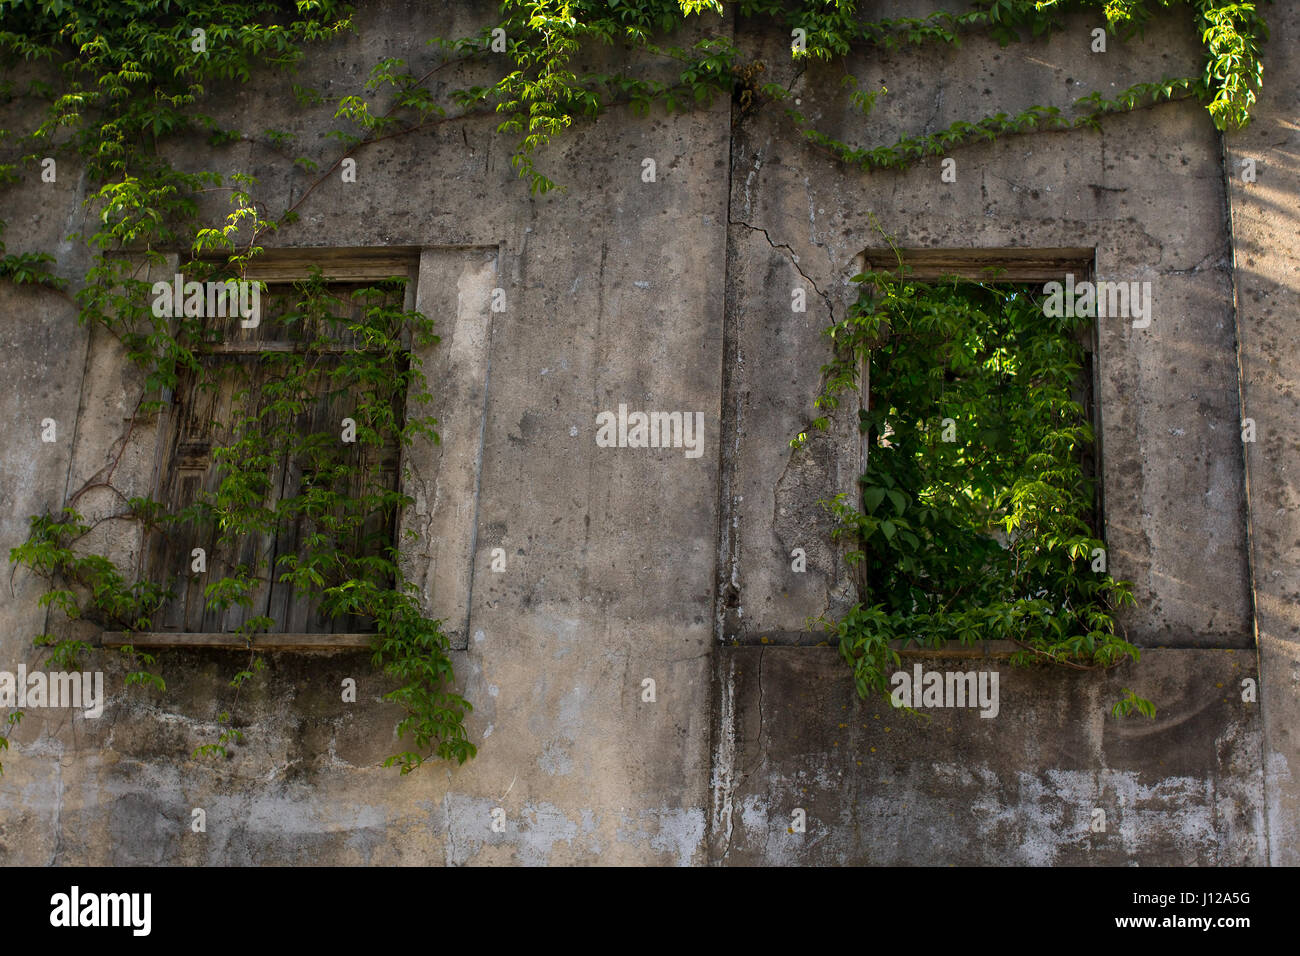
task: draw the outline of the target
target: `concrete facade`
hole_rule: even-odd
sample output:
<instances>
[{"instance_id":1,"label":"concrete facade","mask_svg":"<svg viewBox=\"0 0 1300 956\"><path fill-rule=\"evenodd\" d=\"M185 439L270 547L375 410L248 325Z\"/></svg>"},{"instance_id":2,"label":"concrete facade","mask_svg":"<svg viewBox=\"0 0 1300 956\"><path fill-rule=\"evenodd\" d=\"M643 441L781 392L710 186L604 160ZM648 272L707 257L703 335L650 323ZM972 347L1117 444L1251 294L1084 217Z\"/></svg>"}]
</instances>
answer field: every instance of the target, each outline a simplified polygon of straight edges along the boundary
<instances>
[{"instance_id":1,"label":"concrete facade","mask_svg":"<svg viewBox=\"0 0 1300 956\"><path fill-rule=\"evenodd\" d=\"M108 703L97 721L66 710L28 710L0 776L0 862L34 864L1287 864L1300 862L1300 584L1296 360L1288 335L1300 292L1296 144L1300 10L1270 7L1264 94L1247 131L1220 136L1202 106L1182 101L1107 119L1102 130L1031 134L956 150L957 182L942 183L937 159L905 171L852 171L801 141L777 105L741 114L721 97L705 110L640 118L618 110L568 131L538 161L568 191L531 198L491 120L447 124L361 150L354 184L331 177L301 206L302 221L273 237L276 249L407 249L417 265L416 300L443 338L427 357L443 444L412 449L408 526L423 536L404 556L434 615L446 622L479 756L462 766L428 765L405 777L377 764L397 749L386 684L363 653L275 653L239 702L247 742L218 764L190 759L228 703L236 656L217 650L166 653L166 693L123 688L123 667L103 656ZM847 666L808 621L841 613L857 595L818 500L853 489L862 454L849 402L826 433L794 453L787 443L808 422L828 352L822 330L854 300L851 279L884 230L902 249L1085 250L1096 278L1153 283L1152 326L1101 319L1095 349L1110 571L1133 582L1137 604L1120 618L1143 658L1105 675L1010 667L995 651L904 658L904 667L999 671L999 715L949 710L923 721L856 697ZM781 32L726 20L723 27L834 136L875 145L994 113L1201 71L1199 39L1181 11L1156 18L1142 37L1091 55L1088 16L1048 40L1002 46L973 35L960 46L863 55L850 64L863 83L888 86L867 123L850 109L836 66L791 64ZM79 326L70 296L0 284L0 543L20 543L30 515L55 509L121 451L113 486L83 496L82 512L99 519L152 487L158 429L125 430L142 382L112 337ZM466 33L483 21L471 5L382 2L362 11L359 35L310 51L301 78L335 99L362 87L371 65L386 55L433 63L425 37ZM76 281L89 265L85 247L64 241L83 217L84 177L61 170L57 184L6 194L9 251L59 250L58 272ZM323 150L332 110L294 110L286 76L267 74L213 94L216 119L246 131L280 128ZM596 415L626 408L703 414L704 451L596 447ZM296 201L310 180L258 137L175 161L258 177L255 193L275 209ZM37 580L20 570L0 611L0 669L41 666L30 638L48 629ZM130 522L107 520L87 542L133 564L142 540ZM1156 702L1156 720L1109 715L1123 686ZM880 17L932 10L919 3L878 5ZM339 702L344 677L358 681L357 704ZM789 552L806 549L808 572L791 573ZM790 312L792 288L808 291L807 312ZM1243 158L1257 160L1257 182L1237 176ZM58 422L57 442L39 441L44 418ZM1255 420L1258 440L1242 444L1241 418ZM490 571L492 549L505 549L507 571ZM190 830L193 808L206 811L206 833ZM1245 679L1258 682L1257 702L1242 701Z\"/></svg>"}]
</instances>

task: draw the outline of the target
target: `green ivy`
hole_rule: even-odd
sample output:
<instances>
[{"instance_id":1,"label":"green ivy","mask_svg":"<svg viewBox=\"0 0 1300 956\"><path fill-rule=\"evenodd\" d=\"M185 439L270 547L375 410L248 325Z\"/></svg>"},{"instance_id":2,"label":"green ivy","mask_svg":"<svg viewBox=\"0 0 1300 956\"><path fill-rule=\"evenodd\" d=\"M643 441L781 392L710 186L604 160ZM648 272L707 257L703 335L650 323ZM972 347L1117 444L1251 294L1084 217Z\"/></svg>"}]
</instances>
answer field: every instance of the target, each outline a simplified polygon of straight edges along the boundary
<instances>
[{"instance_id":1,"label":"green ivy","mask_svg":"<svg viewBox=\"0 0 1300 956\"><path fill-rule=\"evenodd\" d=\"M794 93L778 84L753 82L763 64L751 62L724 34L707 35L687 47L663 42L681 30L683 17L700 16L703 30L724 9L720 0L503 0L500 22L467 36L430 40L462 60L501 57L508 65L494 82L447 90L447 105L466 117L495 114L502 117L496 131L517 137L512 162L534 193L546 193L558 185L536 167L536 153L576 121L624 104L640 114L661 103L668 112L710 104L718 94L740 92L745 103L755 92L766 101L792 101ZM1142 82L1108 100L1097 91L1076 101L1074 115L1063 115L1057 107L1035 106L1017 115L998 113L921 138L907 137L869 148L832 137L796 108L784 108L802 137L846 162L866 168L903 167L973 141L1038 130L1096 127L1103 116L1171 99L1194 97L1205 105L1218 129L1245 127L1263 78L1258 49L1268 31L1254 4L1205 0L1153 0L1162 7L1189 6L1206 51L1202 75ZM865 20L852 0L742 0L728 5L737 17L804 31L802 50L792 45L791 56L797 60L842 61L856 51L940 43L958 46L964 34L980 29L1003 45L1061 30L1067 11L1098 8L1109 31L1128 35L1142 28L1151 12L1142 0L984 0L962 15L940 11L926 17ZM390 110L379 124L358 97L347 98L337 114L356 121L364 134L344 140L351 145L398 131L456 118L419 88L435 70L418 76L405 70L406 62L391 58L376 67L371 86L391 85L395 91L393 106L410 114L406 124ZM677 62L676 75L665 79L578 68L587 48L616 44ZM865 111L878 94L854 90L852 103ZM493 30L501 30L505 49L492 53ZM858 78L846 72L844 85L857 88Z\"/></svg>"},{"instance_id":2,"label":"green ivy","mask_svg":"<svg viewBox=\"0 0 1300 956\"><path fill-rule=\"evenodd\" d=\"M1049 317L1032 289L961 280L932 283L909 281L902 269L897 273L870 272L854 277L863 294L845 318L827 330L836 350L817 407L826 413L838 406L840 393L858 388L859 362L869 369L868 407L858 413L869 456L857 495L842 493L827 503L836 520L833 538L850 542L847 561L865 566L866 594L841 620L830 623L862 695L885 693L890 672L900 664L894 642L936 647L952 641L1008 640L1019 646L1012 663L1043 661L1081 668L1110 667L1141 652L1116 633L1115 609L1132 602L1131 585L1104 572L1105 545L1095 534L1094 481L1084 469L1094 438L1088 412L1074 394L1084 367L1081 338L1091 319ZM824 413L813 425L824 430L829 421Z\"/></svg>"}]
</instances>

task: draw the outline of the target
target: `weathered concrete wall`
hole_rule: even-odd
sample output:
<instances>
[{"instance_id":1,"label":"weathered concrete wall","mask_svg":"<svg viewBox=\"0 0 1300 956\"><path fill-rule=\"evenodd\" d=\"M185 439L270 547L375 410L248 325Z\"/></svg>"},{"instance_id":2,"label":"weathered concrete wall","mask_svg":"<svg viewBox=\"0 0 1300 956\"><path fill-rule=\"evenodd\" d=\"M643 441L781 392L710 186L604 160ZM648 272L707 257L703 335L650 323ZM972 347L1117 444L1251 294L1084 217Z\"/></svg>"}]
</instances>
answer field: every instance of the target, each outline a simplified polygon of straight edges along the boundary
<instances>
[{"instance_id":1,"label":"weathered concrete wall","mask_svg":"<svg viewBox=\"0 0 1300 956\"><path fill-rule=\"evenodd\" d=\"M454 656L480 756L463 766L427 767L404 777L377 764L396 748L385 685L364 654L278 654L238 701L247 741L219 765L189 759L230 703L236 660L224 651L167 653L165 694L124 689L120 665L105 667L110 699L101 720L33 710L15 734L0 782L0 859L7 863L1068 863L1254 863L1295 861L1296 714L1294 580L1292 387L1283 323L1294 282L1295 195L1285 178L1295 92L1282 76L1300 24L1277 12L1261 120L1236 149L1267 157L1259 184L1232 187L1234 224L1250 241L1249 263L1237 248L1238 312L1221 141L1200 106L1177 103L1106 121L1104 131L1032 135L957 151L958 182L941 184L937 161L906 172L850 172L801 141L777 108L733 118L730 105L643 120L616 110L563 136L539 161L569 191L531 199L492 120L443 124L360 152L355 185L330 177L301 205L302 222L274 236L277 247L421 247L418 300L444 338L430 360L443 445L414 450L410 525L426 535L406 559L460 648ZM849 303L862 250L884 246L875 222L905 248L1094 247L1097 277L1153 282L1156 312L1150 329L1103 321L1098 356L1110 568L1134 582L1138 605L1123 618L1144 659L1105 677L1005 666L999 717L946 711L928 723L856 699L846 666L830 648L745 646L764 641L815 644L808 618L839 613L856 599L851 577L829 540L818 500L852 488L860 456L852 407L801 453L786 444L809 418L827 348L820 330ZM860 75L888 86L868 124L850 111L834 70L790 66L784 36L749 26L736 37L834 133L871 144L1037 103L1065 106L1084 92L1200 70L1197 40L1184 17L1164 16L1134 43L1090 56L1087 17L1050 41L1004 47L982 40L861 60ZM2 544L21 541L28 515L54 507L117 454L139 378L110 339L78 328L67 297L3 286ZM482 22L469 6L391 2L367 6L359 33L309 56L301 77L335 99L359 88L380 57L430 58L422 40ZM270 74L217 93L216 118L251 133L273 127L319 144L331 112L286 107L289 78ZM703 413L704 454L596 447L596 414L627 408ZM57 193L25 192L6 213L10 251L56 248L80 214L81 182L68 170ZM271 209L299 200L309 179L257 137L181 163L251 173ZM29 640L46 627L33 579L21 572L0 612L0 669L38 662ZM113 482L126 495L148 490L158 434L146 427L133 432ZM1261 422L1246 510L1236 348L1240 317L1247 412ZM1156 700L1157 720L1108 716L1122 686ZM140 548L124 521L107 521L96 533L127 562ZM1262 665L1256 664L1249 553L1275 623L1261 614ZM121 501L104 488L82 500L95 517L114 513ZM84 273L85 251L64 243L59 272ZM1242 678L1261 680L1265 706L1240 702ZM60 442L40 444L38 421L57 418ZM808 574L790 573L791 548L808 550ZM790 313L793 286L809 289L807 313ZM340 703L338 685L356 677L359 703ZM795 806L807 810L807 833L787 833ZM926 667L985 668L981 662L923 659ZM194 807L207 810L207 833L189 831ZM488 311L491 289L505 289L506 311ZM495 547L508 555L504 574L488 570ZM491 831L492 807L506 810L506 832ZM642 182L642 159L656 159L657 182ZM1106 811L1107 832L1090 832L1093 809ZM656 681L656 701L642 701L643 679Z\"/></svg>"},{"instance_id":2,"label":"weathered concrete wall","mask_svg":"<svg viewBox=\"0 0 1300 956\"><path fill-rule=\"evenodd\" d=\"M1265 753L1266 836L1270 861L1281 866L1300 863L1300 671L1300 448L1296 426L1300 419L1300 396L1296 392L1295 318L1300 307L1300 260L1297 256L1297 202L1300 195L1300 165L1297 161L1297 93L1300 68L1293 56L1277 56L1269 65L1269 79L1250 128L1227 138L1226 164L1230 183L1244 416L1256 421L1257 442L1246 444L1251 524L1250 550L1255 588ZM1293 49L1300 40L1300 11L1293 5L1278 5L1269 17L1272 51ZM1248 185L1243 179L1244 161L1254 159L1257 179Z\"/></svg>"},{"instance_id":3,"label":"weathered concrete wall","mask_svg":"<svg viewBox=\"0 0 1300 956\"><path fill-rule=\"evenodd\" d=\"M1079 680L1074 672L1010 668L1005 658L905 656L902 670L998 672L998 709L987 718L971 707L906 713L883 701L861 701L843 675L844 663L832 648L757 647L726 648L721 657L720 773L730 780L710 848L723 863L899 865L1247 865L1263 863L1259 713L1241 704L1236 689L1243 677L1255 677L1253 654L1236 650L1155 649L1101 680ZM1109 704L1135 679L1161 704L1154 723L1109 717ZM796 809L805 812L804 831L792 833Z\"/></svg>"},{"instance_id":4,"label":"weathered concrete wall","mask_svg":"<svg viewBox=\"0 0 1300 956\"><path fill-rule=\"evenodd\" d=\"M235 658L222 652L168 653L166 694L123 693L121 670L106 674L112 698L102 719L25 720L4 763L5 855L7 862L606 862L684 864L704 860L716 510L729 104L721 97L712 110L640 122L622 115L561 140L546 158L547 170L571 192L531 201L491 117L380 145L359 159L357 185L327 181L302 208L302 222L275 238L286 246L411 245L446 250L421 278L420 299L454 354L470 338L462 364L482 376L477 390L467 374L440 422L443 448L415 464L418 521L437 530L472 514L474 554L464 540L429 542L431 603L454 631L459 602L469 611L467 650L455 656L481 756L462 767L432 768L404 777L377 764L395 749L396 708L379 703L385 687L364 656L273 655L265 681L239 699L248 743L215 769L188 758L195 745L215 739L217 713L229 707ZM88 360L67 309L50 320L50 337L6 354L15 383L52 373L52 414L71 426L80 396L91 427L78 439L72 487L99 468L118 437L135 373L107 342L95 342ZM359 87L382 56L429 57L425 36L469 32L481 15L400 2L370 8L368 29L315 56L302 73L330 98ZM704 413L705 454L595 449L594 416L623 402L632 407ZM266 76L218 96L218 120L252 132L278 127L315 144L335 122L291 108L284 76ZM272 206L296 201L307 182L284 156L255 141L218 151L216 169L252 173ZM69 445L41 452L59 460L57 486L17 472L5 543L20 541L27 515L63 504ZM39 659L24 649L41 629L33 585L22 574L23 588L5 611L3 660ZM31 394L15 393L5 437L24 452L5 464L16 472L32 453ZM127 495L147 471L156 435L134 435L140 464L114 475ZM62 218L27 236L33 249L54 244L67 230ZM358 678L358 705L338 703L342 676ZM509 555L505 574L488 573L489 550L499 546ZM508 813L506 833L491 832L489 811L498 805ZM659 165L658 182L641 182L641 160L650 155ZM506 312L485 313L495 286L506 289ZM208 833L188 831L194 807L207 810ZM639 701L646 676L658 681L657 705ZM14 321L33 307L27 292L4 313ZM211 157L177 151L176 161L199 170ZM469 471L474 498L453 501ZM209 212L224 215L225 198L217 196ZM77 368L52 369L50 355Z\"/></svg>"}]
</instances>

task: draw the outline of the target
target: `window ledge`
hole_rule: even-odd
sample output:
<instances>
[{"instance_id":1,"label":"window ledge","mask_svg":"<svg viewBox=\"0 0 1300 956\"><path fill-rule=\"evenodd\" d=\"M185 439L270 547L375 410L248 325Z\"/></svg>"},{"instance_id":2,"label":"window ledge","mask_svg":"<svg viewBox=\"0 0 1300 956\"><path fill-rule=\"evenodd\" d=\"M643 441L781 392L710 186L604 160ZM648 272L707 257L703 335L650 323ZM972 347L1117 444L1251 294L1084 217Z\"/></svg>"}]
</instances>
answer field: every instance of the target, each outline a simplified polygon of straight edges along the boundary
<instances>
[{"instance_id":1,"label":"window ledge","mask_svg":"<svg viewBox=\"0 0 1300 956\"><path fill-rule=\"evenodd\" d=\"M129 645L137 649L200 648L239 650L249 649L244 636L236 633L170 632L107 632L102 633L101 644L107 648L117 648ZM370 633L260 633L253 635L252 649L262 651L344 651L369 650L375 635Z\"/></svg>"},{"instance_id":2,"label":"window ledge","mask_svg":"<svg viewBox=\"0 0 1300 956\"><path fill-rule=\"evenodd\" d=\"M964 659L989 658L1008 658L1024 648L1009 640L981 640L968 645L953 641L936 648L900 640L890 641L891 648L904 658L941 658ZM769 631L753 637L740 638L729 638L721 643L725 647L838 647L838 640L816 631Z\"/></svg>"}]
</instances>

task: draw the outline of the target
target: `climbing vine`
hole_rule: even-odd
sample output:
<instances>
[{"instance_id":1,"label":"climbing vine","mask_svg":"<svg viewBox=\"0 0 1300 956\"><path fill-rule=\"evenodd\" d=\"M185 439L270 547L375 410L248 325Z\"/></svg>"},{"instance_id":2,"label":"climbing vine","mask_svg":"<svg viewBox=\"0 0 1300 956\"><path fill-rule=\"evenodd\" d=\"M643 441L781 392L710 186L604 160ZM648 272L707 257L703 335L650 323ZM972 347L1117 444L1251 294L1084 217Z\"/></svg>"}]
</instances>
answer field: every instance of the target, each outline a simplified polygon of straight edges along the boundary
<instances>
[{"instance_id":1,"label":"climbing vine","mask_svg":"<svg viewBox=\"0 0 1300 956\"><path fill-rule=\"evenodd\" d=\"M292 76L309 45L329 43L358 28L351 8L337 0L0 0L0 106L11 119L0 132L0 189L54 177L57 164L71 162L84 177L88 227L72 237L91 249L91 266L84 276L61 275L49 250L6 251L5 223L0 222L0 279L74 295L80 321L110 330L144 372L136 419L156 414L186 376L204 376L205 330L184 318L159 319L150 312L142 273L178 251L188 273L243 276L269 236L295 221L319 185L368 145L450 123L486 121L514 142L511 160L533 194L559 187L540 167L543 148L575 123L611 110L691 109L732 95L742 116L772 104L813 147L864 168L903 167L974 140L1044 130L1097 126L1106 115L1173 98L1197 98L1220 130L1245 125L1263 79L1259 51L1268 33L1255 3L1195 0L977 0L967 12L869 21L847 0L653 0L503 0L481 29L461 36L434 36L408 59L390 57L376 63L364 86L333 102ZM789 33L793 60L839 62L862 50L958 43L978 30L1005 44L1058 31L1070 11L1095 10L1111 33L1126 37L1162 8L1190 12L1204 46L1204 69L1196 76L1151 79L1109 98L1095 92L1079 99L1069 113L1043 106L962 121L929 135L873 144L868 123L872 104L888 90L862 90L848 72L849 103L862 114L862 132L851 142L833 137L800 112L789 87L761 80L767 66L736 45L722 13ZM297 587L318 589L332 613L371 616L379 627L376 658L402 685L393 698L409 708L402 726L417 748L392 758L405 772L430 755L461 760L472 754L461 717L469 704L446 690L453 677L438 623L421 618L391 555L369 555L361 566L340 558L335 541L277 571ZM41 604L72 616L90 612L125 630L146 630L170 592L76 546L91 529L76 507L82 488L56 513L33 517L29 540L10 556L52 582ZM225 476L215 498L182 518L143 498L125 502L120 517L161 529L226 519L225 533L251 532L269 521L257 482L239 469L295 450L288 412L313 352L307 345L277 369L287 384L275 410L246 417L222 461ZM208 110L216 88L270 71L281 71L298 110L321 110L341 122L321 148L298 146L286 131L226 129ZM223 145L251 139L296 169L295 201L278 207L251 176L177 164L178 148L205 141L217 166ZM278 503L277 519L301 507L314 518L334 514L332 533L344 535L363 514L389 513L403 504L399 495L342 489L322 477L306 501ZM381 354L390 357L397 313L375 306L374 326L360 329L376 349L358 349L353 381L371 381ZM239 605L267 568L244 567L211 584L210 600ZM127 647L132 682L165 687L152 656ZM418 417L370 423L374 433L403 441L431 423ZM65 664L89 648L43 635L36 642ZM206 222L212 197L225 193L232 202L224 221ZM308 283L296 308L310 313L322 290ZM407 333L429 335L423 316L402 314ZM410 369L393 381L418 392L419 377ZM108 487L121 453L91 484ZM265 623L254 616L244 622L250 642ZM256 670L256 656L236 677L236 689ZM601 47L620 48L623 55L601 60Z\"/></svg>"},{"instance_id":2,"label":"climbing vine","mask_svg":"<svg viewBox=\"0 0 1300 956\"><path fill-rule=\"evenodd\" d=\"M1095 481L1085 468L1095 439L1088 412L1076 393L1085 364L1081 336L1093 321L1085 317L1054 317L1030 288L975 281L916 282L899 273L863 273L861 297L845 318L827 330L836 351L816 406L827 414L838 405L841 393L857 389L861 364L868 368L868 402L858 417L869 455L857 494L840 493L828 505L836 520L833 538L850 542L847 561L865 564L866 594L844 617L831 625L862 696L883 691L899 662L898 643L940 647L949 641L1007 640L1019 646L1012 663L1048 662L1081 669L1110 667L1141 652L1116 632L1115 609L1132 602L1131 585L1107 573L1105 546L1096 533ZM1151 704L1131 694L1120 703L1147 713ZM829 421L823 414L812 425L823 430Z\"/></svg>"}]
</instances>

